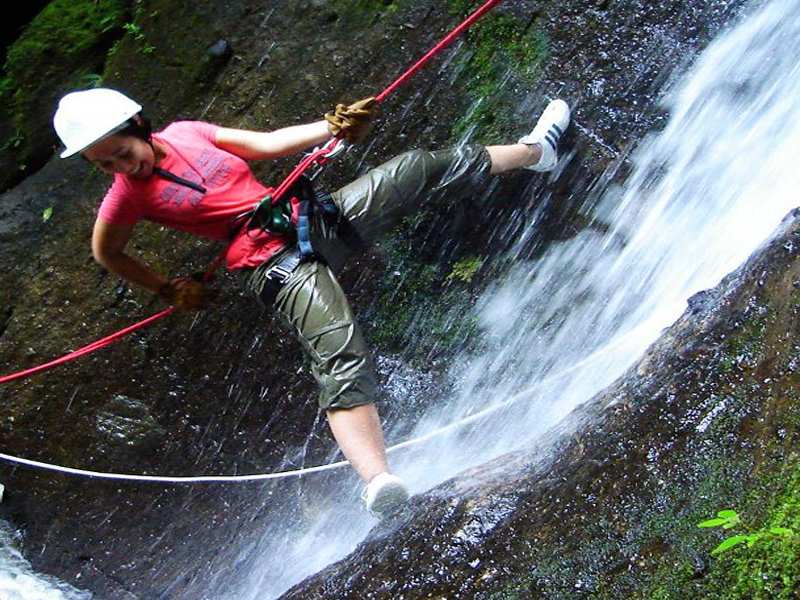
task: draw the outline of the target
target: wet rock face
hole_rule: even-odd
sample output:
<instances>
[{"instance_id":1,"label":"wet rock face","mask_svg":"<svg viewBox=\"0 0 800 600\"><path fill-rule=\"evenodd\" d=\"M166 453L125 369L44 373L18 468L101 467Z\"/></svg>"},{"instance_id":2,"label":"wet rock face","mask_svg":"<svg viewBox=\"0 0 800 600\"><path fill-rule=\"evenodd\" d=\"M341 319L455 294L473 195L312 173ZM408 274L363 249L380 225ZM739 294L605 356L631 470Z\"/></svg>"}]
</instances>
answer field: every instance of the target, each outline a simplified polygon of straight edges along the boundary
<instances>
[{"instance_id":1,"label":"wet rock face","mask_svg":"<svg viewBox=\"0 0 800 600\"><path fill-rule=\"evenodd\" d=\"M537 447L517 452L459 477L425 495L414 498L405 513L377 527L352 555L290 590L283 598L421 598L425 597L478 598L647 597L669 575L670 593L694 598L691 590L708 593L708 553L718 543L695 527L698 521L730 503L742 489L759 490L750 509L753 520L785 482L763 477L791 461L800 438L799 409L787 409L785 398L797 404L800 381L796 368L800 334L797 317L800 300L793 285L800 270L800 211L794 211L785 221L778 236L715 289L706 291L619 382L578 409L560 429L573 432L565 438L555 431Z\"/></svg>"},{"instance_id":2,"label":"wet rock face","mask_svg":"<svg viewBox=\"0 0 800 600\"><path fill-rule=\"evenodd\" d=\"M316 410L315 389L295 341L238 293L233 276L220 276L228 294L218 311L175 319L48 375L0 389L0 434L4 448L27 457L115 472L122 456L126 470L173 475L272 471L294 452L313 464L329 456L331 439ZM347 1L190 3L158 0L138 17L146 38L126 34L103 72L105 83L141 99L157 126L178 118L198 118L240 128L268 129L318 118L322 106L376 92L457 22L449 3ZM437 589L449 597L473 589L498 589L521 573L524 564L543 564L520 590L549 585L575 586L557 567L571 565L569 549L543 545L581 505L581 527L600 499L620 496L639 473L621 468L626 455L645 461L650 452L630 416L639 397L622 386L619 407L604 414L608 437L566 446L564 461L554 470L516 456L516 469L488 467L414 501L405 521L383 524L360 551L375 566L343 584L344 566L329 569L331 598ZM237 549L260 534L265 494L282 495L292 484L270 488L157 488L64 478L0 465L0 478L8 487L0 516L25 529L24 549L38 570L50 572L108 598L197 597L212 576L236 578ZM542 24L550 54L537 82L519 92L526 99L509 111L509 122L526 124L547 96L563 93L575 100L576 119L566 141L576 154L557 181L531 189L528 174L504 178L492 200L511 211L521 194L553 193L555 209L542 216L545 241L575 234L575 211L610 161L618 161L622 173L627 149L661 120L653 103L663 76L680 56L688 56L704 44L740 2L691 2L675 5L631 1L542 3L521 0L504 3L498 11L524 27ZM33 365L114 331L164 308L148 295L131 289L93 263L88 242L97 204L110 181L78 160L52 162L0 198L0 364L2 373ZM446 67L424 71L388 104L367 151L350 153L338 171L324 175L324 186L335 188L370 166L410 147L442 147L451 141L452 125L470 108ZM134 253L162 272L176 274L201 270L214 258L217 248L146 225L137 231ZM362 317L385 267L379 260L363 260L342 276ZM674 364L656 355L662 369L681 369L674 388L652 396L673 407L703 374L703 364ZM732 372L758 364L758 349L747 344L720 359ZM682 336L681 361L714 354L716 346L697 342ZM294 165L294 160L254 165L258 176L272 182ZM607 536L626 528L611 512L602 523L609 546L630 547ZM469 244L491 246L492 231L476 231ZM631 555L627 550L611 560L620 572L627 569ZM662 457L672 434L663 432L652 447ZM664 546L654 537L642 552L656 557ZM652 422L671 422L671 412L647 413ZM315 579L305 588L310 597L327 587ZM694 310L707 316L707 300L694 300ZM580 580L590 590L599 570ZM729 401L724 410L755 410ZM708 395L703 416L717 407ZM54 208L47 223L41 214Z\"/></svg>"},{"instance_id":3,"label":"wet rock face","mask_svg":"<svg viewBox=\"0 0 800 600\"><path fill-rule=\"evenodd\" d=\"M101 452L115 454L129 452L134 455L139 452L145 452L159 446L166 434L166 430L158 424L147 405L140 401L123 395L117 395L99 412L96 418L96 424L99 440L98 446Z\"/></svg>"}]
</instances>

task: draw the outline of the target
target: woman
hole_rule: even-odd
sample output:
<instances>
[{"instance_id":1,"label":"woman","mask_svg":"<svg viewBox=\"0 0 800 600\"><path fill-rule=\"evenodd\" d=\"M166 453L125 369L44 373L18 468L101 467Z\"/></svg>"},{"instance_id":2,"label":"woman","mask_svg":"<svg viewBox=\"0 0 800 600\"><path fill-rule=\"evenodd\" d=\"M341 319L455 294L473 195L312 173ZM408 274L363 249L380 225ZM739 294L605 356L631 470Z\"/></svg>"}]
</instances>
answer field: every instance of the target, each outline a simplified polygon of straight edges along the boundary
<instances>
[{"instance_id":1,"label":"woman","mask_svg":"<svg viewBox=\"0 0 800 600\"><path fill-rule=\"evenodd\" d=\"M265 132L232 129L197 121L176 122L153 134L139 104L117 91L103 88L70 93L61 99L53 124L66 148L61 158L79 154L115 179L100 206L92 237L93 255L99 263L131 283L146 288L180 309L202 309L211 292L200 282L184 277L169 280L125 252L137 221L146 219L188 232L229 243L226 255L227 268L248 270L248 287L291 324L311 361L313 373L321 389L319 405L326 410L332 432L343 453L366 484L363 496L368 510L380 517L398 508L409 496L403 481L388 470L380 420L374 404L377 384L373 364L349 305L328 263L344 254L340 238L347 238L350 245L374 242L433 196L483 189L489 176L522 167L545 172L556 166L558 140L569 121L569 109L562 100L551 101L531 133L512 145L492 146L468 145L438 152L412 151L393 158L340 190L320 198L322 210L311 215L311 233L314 249L329 260L305 259L298 253L295 233L249 227L241 218L271 191L256 180L245 161L289 156L338 136L354 143L364 137L374 112L374 100L367 99L325 115L322 121Z\"/></svg>"}]
</instances>

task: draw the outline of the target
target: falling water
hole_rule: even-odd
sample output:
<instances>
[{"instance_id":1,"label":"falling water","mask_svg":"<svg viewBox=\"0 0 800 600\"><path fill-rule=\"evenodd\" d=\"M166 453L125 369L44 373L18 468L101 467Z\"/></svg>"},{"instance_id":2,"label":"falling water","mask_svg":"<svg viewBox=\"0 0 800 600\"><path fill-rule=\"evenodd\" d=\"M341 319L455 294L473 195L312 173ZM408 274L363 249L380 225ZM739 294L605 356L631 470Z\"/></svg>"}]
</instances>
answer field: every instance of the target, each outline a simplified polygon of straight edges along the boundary
<instances>
[{"instance_id":1,"label":"falling water","mask_svg":"<svg viewBox=\"0 0 800 600\"><path fill-rule=\"evenodd\" d=\"M790 209L798 205L800 174L794 165L800 146L800 2L795 0L776 0L712 44L664 100L671 117L665 130L640 143L632 158L635 168L622 189L608 189L593 206L584 206L605 226L601 234L590 228L569 241L551 247L539 260L516 262L481 299L477 312L490 348L479 357L464 357L452 371L460 382L458 398L426 415L415 430L415 436L489 406L513 405L513 419L498 412L473 435L438 439L437 463L425 466L425 488L458 471L507 451L551 427L573 409L619 377L685 308L687 299L696 292L715 286L721 278L742 263L770 234ZM412 473L419 460L411 458L404 466ZM536 234L533 224L523 237ZM521 250L522 240L511 253Z\"/></svg>"},{"instance_id":2,"label":"falling water","mask_svg":"<svg viewBox=\"0 0 800 600\"><path fill-rule=\"evenodd\" d=\"M5 600L88 600L92 597L91 593L80 591L69 585L48 577L37 574L31 569L30 565L15 547L19 534L0 520L0 599Z\"/></svg>"},{"instance_id":3,"label":"falling water","mask_svg":"<svg viewBox=\"0 0 800 600\"><path fill-rule=\"evenodd\" d=\"M475 308L488 348L479 356L461 356L450 372L458 393L423 415L416 415L413 436L423 435L490 407L501 407L488 418L428 442L418 450L401 451L392 456L395 468L418 494L471 466L483 463L536 437L620 376L685 308L687 297L717 284L721 278L739 265L770 235L785 214L798 203L800 172L794 164L800 149L800 11L800 0L775 0L751 12L738 26L716 40L664 97L671 118L663 131L642 141L631 156L634 168L624 186L606 189L582 208L604 227L590 228L568 241L555 244L536 260L520 257L524 241L537 233L533 222L510 253L513 265L501 272ZM339 473L268 491L273 499L287 493L285 514L269 526L260 542L246 549L249 573L238 590L226 589L231 599L275 597L297 582L351 551L373 524L358 508L357 483L351 474ZM210 589L221 589L222 582L211 582Z\"/></svg>"}]
</instances>

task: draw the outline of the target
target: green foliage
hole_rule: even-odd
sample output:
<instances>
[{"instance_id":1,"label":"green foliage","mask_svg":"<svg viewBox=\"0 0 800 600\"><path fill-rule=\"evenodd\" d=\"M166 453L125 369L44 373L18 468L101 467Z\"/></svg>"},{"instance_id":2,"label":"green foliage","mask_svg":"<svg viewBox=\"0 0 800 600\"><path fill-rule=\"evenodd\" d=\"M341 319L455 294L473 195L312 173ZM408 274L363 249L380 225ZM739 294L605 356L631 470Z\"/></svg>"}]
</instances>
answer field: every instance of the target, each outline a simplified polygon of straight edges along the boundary
<instances>
[{"instance_id":1,"label":"green foliage","mask_svg":"<svg viewBox=\"0 0 800 600\"><path fill-rule=\"evenodd\" d=\"M9 138L2 146L2 151L10 150L12 151L20 147L24 140L21 130L17 129L14 135Z\"/></svg>"},{"instance_id":2,"label":"green foliage","mask_svg":"<svg viewBox=\"0 0 800 600\"><path fill-rule=\"evenodd\" d=\"M17 40L9 46L0 83L0 98L6 118L10 120L17 132L14 138L4 145L3 150L12 151L19 164L27 162L39 154L49 153L53 136L50 121L58 97L68 90L80 87L95 87L101 82L95 72L102 66L103 49L120 28L125 19L126 3L122 0L106 0L102 2L91 0L53 0L27 25Z\"/></svg>"},{"instance_id":3,"label":"green foliage","mask_svg":"<svg viewBox=\"0 0 800 600\"><path fill-rule=\"evenodd\" d=\"M769 527L747 534L737 534L729 537L724 540L711 552L712 556L716 556L725 552L737 546L744 545L750 548L761 542L778 537L790 537L794 536L794 531L786 527ZM698 523L698 527L705 528L721 527L725 529L731 529L739 525L741 522L739 514L732 510L723 510L718 513L718 517Z\"/></svg>"},{"instance_id":4,"label":"green foliage","mask_svg":"<svg viewBox=\"0 0 800 600\"><path fill-rule=\"evenodd\" d=\"M719 568L715 570L710 587L717 590L726 589L729 597L738 598L794 598L800 590L800 536L796 532L800 531L800 466L795 464L783 493L776 496L761 526L750 531L724 540L711 554L719 556L723 554ZM727 553L730 548L741 547L740 552Z\"/></svg>"},{"instance_id":5,"label":"green foliage","mask_svg":"<svg viewBox=\"0 0 800 600\"><path fill-rule=\"evenodd\" d=\"M640 539L660 539L666 542L664 552L653 557L625 582L626 576L612 575L607 582L615 591L601 598L631 597L640 600L682 600L686 598L724 600L793 599L800 590L800 501L800 456L796 451L800 425L800 395L789 379L785 398L762 399L753 396L751 387L744 390L741 375L735 374L736 386L726 390L728 420L719 416L705 432L706 439L718 441L703 447L704 452L670 467L675 473L697 472L698 478L687 486L686 478L668 482L669 495L662 509L650 512L641 521L642 531L636 535ZM742 320L737 336L726 336L726 343L742 348L742 336L751 350L757 346L770 346L766 338L769 333L763 316L750 315L749 319ZM732 534L747 536L760 532L759 538L736 538L711 555ZM737 510L717 511L719 506L735 502ZM636 591L631 596L618 594L622 586ZM757 421L741 417L759 414ZM701 560L704 548L711 557ZM776 436L774 428L780 426L781 435ZM741 437L744 433L749 436L745 442ZM737 444L728 443L735 436ZM709 540L716 533L720 538Z\"/></svg>"},{"instance_id":6,"label":"green foliage","mask_svg":"<svg viewBox=\"0 0 800 600\"><path fill-rule=\"evenodd\" d=\"M43 9L30 23L16 42L9 48L4 69L6 73L14 77L31 67L36 67L39 60L44 58L43 53L54 52L67 56L74 56L94 47L99 36L116 28L124 12L123 2L108 1L100 3L89 0L54 0Z\"/></svg>"},{"instance_id":7,"label":"green foliage","mask_svg":"<svg viewBox=\"0 0 800 600\"><path fill-rule=\"evenodd\" d=\"M54 207L50 206L43 211L42 218L43 222L45 222L49 221L52 216L53 212L53 208Z\"/></svg>"},{"instance_id":8,"label":"green foliage","mask_svg":"<svg viewBox=\"0 0 800 600\"><path fill-rule=\"evenodd\" d=\"M460 281L465 283L469 283L483 264L483 258L476 256L472 256L460 260L454 264L452 270L446 279L448 282L453 281Z\"/></svg>"},{"instance_id":9,"label":"green foliage","mask_svg":"<svg viewBox=\"0 0 800 600\"><path fill-rule=\"evenodd\" d=\"M30 75L55 58L62 57L67 60L80 56L96 47L99 38L115 29L121 24L125 11L124 3L119 0L110 0L99 3L92 0L54 0L43 9L24 30L22 34L9 48L4 66L5 73L7 80L4 84L4 89L11 89L23 84L29 79Z\"/></svg>"},{"instance_id":10,"label":"green foliage","mask_svg":"<svg viewBox=\"0 0 800 600\"><path fill-rule=\"evenodd\" d=\"M155 51L155 47L148 43L145 35L141 26L134 22L129 22L122 25L128 35L134 39L138 44L138 52L147 55L152 53ZM115 53L117 49L116 47L112 49ZM136 16L140 16L140 9Z\"/></svg>"},{"instance_id":11,"label":"green foliage","mask_svg":"<svg viewBox=\"0 0 800 600\"><path fill-rule=\"evenodd\" d=\"M754 524L746 528L738 512L729 509L718 512L715 517L695 523L695 531L717 529L731 531L740 527L745 529L726 537L711 550L710 555L715 559L709 565L707 573L699 578L687 556L678 553L677 560L663 561L654 579L657 584L636 597L640 598L681 599L686 597L731 600L788 600L800 593L800 524L800 461L794 455L786 464L774 471L765 471L751 486L749 492L724 491L724 488L698 490L697 497L714 498L723 494L736 496L752 516L748 520ZM683 541L693 536L678 522L670 525ZM704 543L703 538L699 538L684 548L684 553L694 552L695 545Z\"/></svg>"},{"instance_id":12,"label":"green foliage","mask_svg":"<svg viewBox=\"0 0 800 600\"><path fill-rule=\"evenodd\" d=\"M714 518L700 522L697 526L701 528L723 527L725 529L731 529L740 523L740 518L737 512L733 510L722 510L717 513L717 518Z\"/></svg>"},{"instance_id":13,"label":"green foliage","mask_svg":"<svg viewBox=\"0 0 800 600\"><path fill-rule=\"evenodd\" d=\"M103 76L101 74L93 73L86 73L80 77L79 82L79 87L88 89L89 88L96 88L104 86Z\"/></svg>"},{"instance_id":14,"label":"green foliage","mask_svg":"<svg viewBox=\"0 0 800 600\"><path fill-rule=\"evenodd\" d=\"M139 40L144 39L144 35L140 26L137 24L130 22L123 24L123 28L136 39Z\"/></svg>"},{"instance_id":15,"label":"green foliage","mask_svg":"<svg viewBox=\"0 0 800 600\"><path fill-rule=\"evenodd\" d=\"M454 125L453 134L454 138L461 138L473 128L477 128L480 137L490 140L504 139L514 127L514 100L506 90L519 86L530 86L535 82L540 70L540 66L548 54L548 39L541 29L534 27L530 31L523 23L512 17L494 12L485 16L468 30L465 38L467 51L457 68L461 68L461 78L467 94L473 103L473 107ZM451 12L463 17L476 8L478 4L463 0L450 0Z\"/></svg>"}]
</instances>

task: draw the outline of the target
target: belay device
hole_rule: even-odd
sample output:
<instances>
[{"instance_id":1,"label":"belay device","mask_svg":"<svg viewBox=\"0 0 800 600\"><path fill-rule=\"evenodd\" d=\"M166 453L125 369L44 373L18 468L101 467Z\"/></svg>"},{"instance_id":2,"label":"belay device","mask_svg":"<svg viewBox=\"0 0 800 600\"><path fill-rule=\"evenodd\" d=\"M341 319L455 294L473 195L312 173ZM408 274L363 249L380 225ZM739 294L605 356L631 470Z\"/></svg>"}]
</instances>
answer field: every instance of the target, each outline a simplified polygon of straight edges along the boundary
<instances>
[{"instance_id":1,"label":"belay device","mask_svg":"<svg viewBox=\"0 0 800 600\"><path fill-rule=\"evenodd\" d=\"M334 228L343 221L340 217L340 211L328 193L316 191L311 178L304 173L278 202L274 202L272 195L267 195L250 211L246 225L248 231L259 228L271 233L286 234L296 233L297 243L302 261L320 257L315 253L311 240L311 223L313 216L317 210L327 226Z\"/></svg>"},{"instance_id":2,"label":"belay device","mask_svg":"<svg viewBox=\"0 0 800 600\"><path fill-rule=\"evenodd\" d=\"M340 139L336 145L324 155L318 157L317 169L310 175L302 172L275 202L273 195L278 190L266 196L251 210L239 216L236 220L247 219L246 226L248 231L258 228L271 233L287 235L295 231L301 262L313 259L325 260L314 251L311 239L311 223L315 213L319 215L326 227L336 231L339 238L353 250L363 248L365 244L348 220L342 217L339 209L329 193L317 191L314 187L314 179L321 173L324 163L347 151L348 145ZM313 157L323 149L317 148L306 156Z\"/></svg>"}]
</instances>

